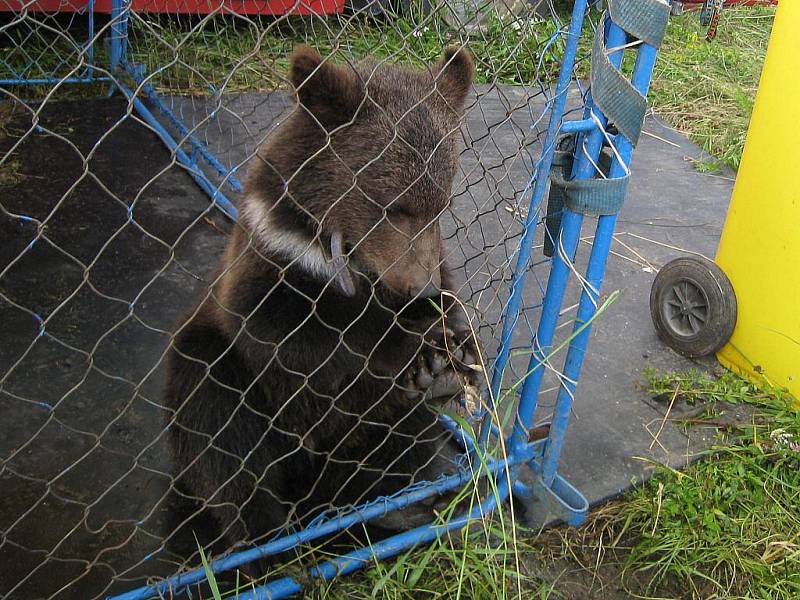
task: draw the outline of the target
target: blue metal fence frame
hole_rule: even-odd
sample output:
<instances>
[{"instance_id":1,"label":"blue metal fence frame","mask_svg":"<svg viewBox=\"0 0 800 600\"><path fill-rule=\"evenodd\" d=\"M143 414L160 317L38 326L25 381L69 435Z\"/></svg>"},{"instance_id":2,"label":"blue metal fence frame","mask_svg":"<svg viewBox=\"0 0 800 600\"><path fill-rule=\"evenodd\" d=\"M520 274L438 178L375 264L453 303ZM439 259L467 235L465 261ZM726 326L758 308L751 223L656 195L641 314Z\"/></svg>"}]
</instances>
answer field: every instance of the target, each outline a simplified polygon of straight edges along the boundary
<instances>
[{"instance_id":1,"label":"blue metal fence frame","mask_svg":"<svg viewBox=\"0 0 800 600\"><path fill-rule=\"evenodd\" d=\"M588 343L616 221L616 214L599 217L548 436L535 442L528 441L547 361L572 267L567 261L577 250L584 216L564 208L557 241L558 251L554 252L537 329L531 343L531 357L522 387L513 429L506 442L509 450L507 459L486 461L482 467L487 474L496 478L496 489L471 510L442 524L432 523L397 535L326 562L308 571L308 577L326 580L361 569L372 561L392 556L460 528L494 510L512 495L543 500L556 507L559 518L574 526L584 521L589 505L583 495L557 473L576 385ZM512 338L520 315L539 214L536 209L544 200L558 136L570 132L579 134L573 170L573 178L591 178L608 135L604 130L607 121L588 93L582 120L564 122L567 93L573 82L573 69L587 9L596 0L575 0L566 40L564 56L550 111L550 119L540 160L533 167L528 214L520 243L490 388L492 398L498 398L511 352ZM230 219L237 219L236 205L221 191L222 184L239 193L243 187L233 170L227 169L166 104L148 82L144 68L128 61L127 40L129 0L113 0L110 45L111 73L127 72L137 84L134 90L114 78L94 75L94 49L88 48L89 65L82 76L66 78L0 80L0 85L110 81L152 128L208 196ZM214 573L230 570L261 557L276 554L467 484L473 476L467 472L438 479L421 487L378 500L317 523L297 533L284 535L256 548L231 554L209 564ZM115 596L112 600L145 600L170 591L174 594L206 579L205 569L200 568ZM642 94L647 94L658 48L639 43L630 83ZM299 592L303 586L294 578L284 577L238 595L241 600L282 598ZM451 420L448 425L458 433L467 451L480 461L489 438L502 435L486 417L475 442ZM613 66L620 66L628 34L609 19L601 23ZM633 143L619 133L614 139L615 149L609 177L624 176L633 153ZM178 140L138 95L142 94L181 136ZM534 485L524 485L519 477L522 466L527 466L534 472ZM198 157L223 180L216 184L205 174ZM94 38L93 0L89 0L90 41ZM186 141L194 148L190 156L181 148Z\"/></svg>"},{"instance_id":2,"label":"blue metal fence frame","mask_svg":"<svg viewBox=\"0 0 800 600\"><path fill-rule=\"evenodd\" d=\"M103 82L112 82L113 78L108 75L98 74L98 67L95 61L95 33L95 0L87 0L87 25L88 29L86 41L82 45L86 55L86 66L82 73L76 76L60 77L56 76L36 77L27 77L26 72L35 66L35 62L31 63L28 68L16 73L14 77L0 78L0 86L42 85L80 84ZM115 50L119 55L120 51L117 47L122 41L123 37L113 36L111 41L112 57Z\"/></svg>"}]
</instances>

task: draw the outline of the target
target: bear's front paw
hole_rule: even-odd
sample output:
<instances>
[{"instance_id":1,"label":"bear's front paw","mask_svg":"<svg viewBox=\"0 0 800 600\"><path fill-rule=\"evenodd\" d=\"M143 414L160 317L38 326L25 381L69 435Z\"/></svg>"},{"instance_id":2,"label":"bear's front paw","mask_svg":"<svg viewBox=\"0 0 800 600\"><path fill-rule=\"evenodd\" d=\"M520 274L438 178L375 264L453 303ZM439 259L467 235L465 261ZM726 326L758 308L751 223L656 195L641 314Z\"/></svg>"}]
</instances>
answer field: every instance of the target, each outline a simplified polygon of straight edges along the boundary
<instances>
[{"instance_id":1,"label":"bear's front paw","mask_svg":"<svg viewBox=\"0 0 800 600\"><path fill-rule=\"evenodd\" d=\"M479 388L485 380L484 373L483 354L478 341L467 323L453 322L445 329L442 344L447 357L456 369L464 374L470 384Z\"/></svg>"},{"instance_id":2,"label":"bear's front paw","mask_svg":"<svg viewBox=\"0 0 800 600\"><path fill-rule=\"evenodd\" d=\"M441 356L447 366L464 374L468 383L479 388L484 381L483 368L483 355L477 339L467 321L450 317L445 327L439 326L434 327L426 337L427 342L433 347L436 354Z\"/></svg>"},{"instance_id":3,"label":"bear's front paw","mask_svg":"<svg viewBox=\"0 0 800 600\"><path fill-rule=\"evenodd\" d=\"M401 384L409 399L415 399L421 396L426 400L446 400L458 395L464 395L468 403L474 404L484 380L484 375L480 349L469 327L434 327L426 336L426 344L415 360L403 374Z\"/></svg>"},{"instance_id":4,"label":"bear's front paw","mask_svg":"<svg viewBox=\"0 0 800 600\"><path fill-rule=\"evenodd\" d=\"M426 352L419 355L411 366L403 373L400 384L408 398L412 400L417 399L429 400L450 398L463 392L466 382L463 374L452 368L446 368L446 363L443 355L432 352Z\"/></svg>"}]
</instances>

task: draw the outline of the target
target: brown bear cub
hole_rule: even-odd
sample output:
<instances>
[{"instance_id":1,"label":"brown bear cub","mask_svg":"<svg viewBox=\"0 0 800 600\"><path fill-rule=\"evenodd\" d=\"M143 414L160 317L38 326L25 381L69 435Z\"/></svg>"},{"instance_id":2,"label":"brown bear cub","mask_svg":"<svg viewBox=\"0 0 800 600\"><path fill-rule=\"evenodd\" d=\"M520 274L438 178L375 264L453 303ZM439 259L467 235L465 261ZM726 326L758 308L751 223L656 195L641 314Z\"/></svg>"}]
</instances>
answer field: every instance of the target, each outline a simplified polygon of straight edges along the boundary
<instances>
[{"instance_id":1,"label":"brown bear cub","mask_svg":"<svg viewBox=\"0 0 800 600\"><path fill-rule=\"evenodd\" d=\"M466 50L448 49L438 63L425 70L411 70L371 61L341 67L325 60L305 46L293 52L290 76L299 104L253 158L237 225L208 292L178 328L168 359L166 403L173 413L169 428L177 488L210 511L226 544L261 542L290 527L302 526L320 513L390 495L411 483L454 472L460 450L439 420L437 399L453 397L472 376L478 350L464 313L453 299L453 277L446 266L438 219L448 206L458 159L457 136L474 69ZM431 521L436 500L375 521L379 527L393 529Z\"/></svg>"}]
</instances>

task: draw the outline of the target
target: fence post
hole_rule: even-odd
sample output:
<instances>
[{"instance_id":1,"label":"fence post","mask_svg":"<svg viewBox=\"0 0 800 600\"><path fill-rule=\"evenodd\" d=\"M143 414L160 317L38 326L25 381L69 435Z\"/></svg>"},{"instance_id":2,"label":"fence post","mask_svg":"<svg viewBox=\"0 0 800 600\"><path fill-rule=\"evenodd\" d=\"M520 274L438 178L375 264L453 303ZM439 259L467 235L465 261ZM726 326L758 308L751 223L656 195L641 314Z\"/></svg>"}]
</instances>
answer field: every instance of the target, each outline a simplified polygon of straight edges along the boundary
<instances>
[{"instance_id":1,"label":"fence post","mask_svg":"<svg viewBox=\"0 0 800 600\"><path fill-rule=\"evenodd\" d=\"M520 310L536 227L537 211L533 209L541 204L548 186L548 176L552 163L557 134L562 121L567 99L567 92L572 83L574 64L588 0L575 0L564 55L557 84L541 161L538 165L533 165L536 182L530 200L528 214L513 277L510 296L504 312L500 347L495 361L491 385L492 392L491 397L498 398L501 390L503 375L508 362L514 332ZM491 417L484 421L480 434L480 441L483 445L487 440L491 429ZM529 422L520 423L518 418L519 430L527 429ZM527 414L527 408L520 407L520 414Z\"/></svg>"},{"instance_id":2,"label":"fence post","mask_svg":"<svg viewBox=\"0 0 800 600\"><path fill-rule=\"evenodd\" d=\"M130 0L112 0L110 47L110 69L112 73L117 72L127 61L127 41L128 19L130 4Z\"/></svg>"}]
</instances>

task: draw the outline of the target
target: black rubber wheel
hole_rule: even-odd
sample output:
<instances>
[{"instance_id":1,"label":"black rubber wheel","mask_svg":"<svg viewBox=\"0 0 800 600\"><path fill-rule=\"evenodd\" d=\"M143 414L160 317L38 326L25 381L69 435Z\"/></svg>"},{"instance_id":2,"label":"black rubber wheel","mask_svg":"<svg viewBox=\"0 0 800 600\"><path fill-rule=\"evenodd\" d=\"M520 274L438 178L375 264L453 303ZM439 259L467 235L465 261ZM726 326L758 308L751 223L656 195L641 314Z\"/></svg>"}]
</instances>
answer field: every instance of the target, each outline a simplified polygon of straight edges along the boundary
<instances>
[{"instance_id":1,"label":"black rubber wheel","mask_svg":"<svg viewBox=\"0 0 800 600\"><path fill-rule=\"evenodd\" d=\"M737 313L737 304L733 287L724 272L713 262L696 257L683 257L671 261L660 270L653 283L650 296L650 307L652 320L660 339L677 352L691 358L706 356L715 353L730 339L736 323Z\"/></svg>"}]
</instances>

